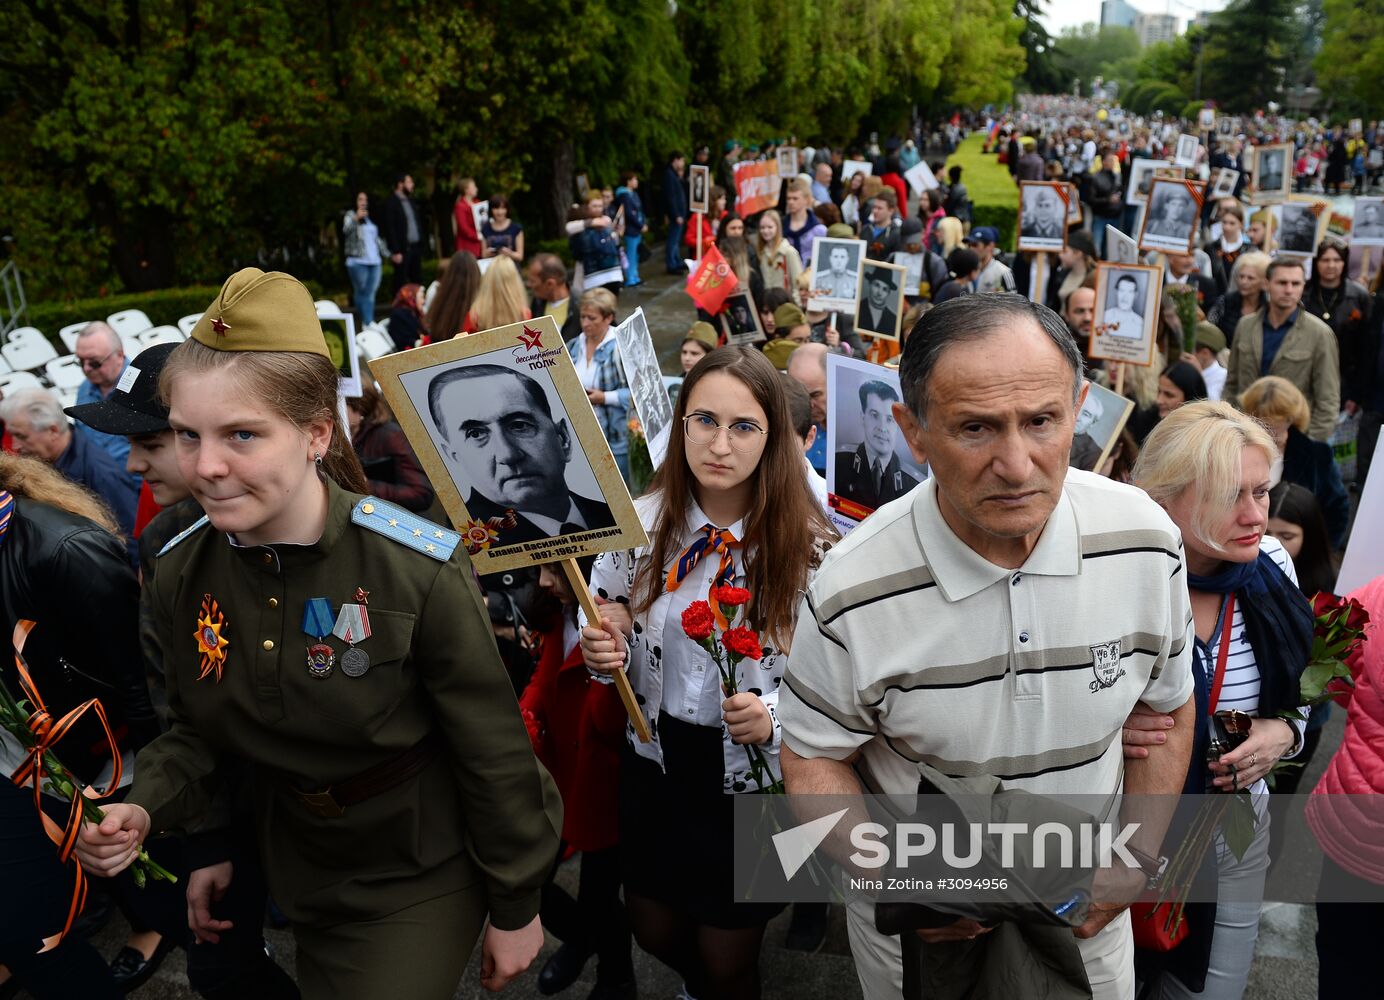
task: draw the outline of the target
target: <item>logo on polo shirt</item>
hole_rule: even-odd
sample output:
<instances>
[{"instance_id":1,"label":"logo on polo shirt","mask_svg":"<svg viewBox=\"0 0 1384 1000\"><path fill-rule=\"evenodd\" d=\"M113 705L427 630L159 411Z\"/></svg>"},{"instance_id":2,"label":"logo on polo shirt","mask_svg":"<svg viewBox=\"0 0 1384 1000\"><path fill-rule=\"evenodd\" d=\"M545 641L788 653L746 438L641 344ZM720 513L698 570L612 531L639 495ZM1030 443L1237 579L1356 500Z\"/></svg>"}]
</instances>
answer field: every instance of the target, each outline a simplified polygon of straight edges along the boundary
<instances>
[{"instance_id":1,"label":"logo on polo shirt","mask_svg":"<svg viewBox=\"0 0 1384 1000\"><path fill-rule=\"evenodd\" d=\"M1090 684L1089 692L1094 693L1102 689L1112 687L1119 678L1124 676L1125 672L1121 665L1121 644L1120 639L1110 642L1090 646L1093 656L1092 669L1096 679Z\"/></svg>"}]
</instances>

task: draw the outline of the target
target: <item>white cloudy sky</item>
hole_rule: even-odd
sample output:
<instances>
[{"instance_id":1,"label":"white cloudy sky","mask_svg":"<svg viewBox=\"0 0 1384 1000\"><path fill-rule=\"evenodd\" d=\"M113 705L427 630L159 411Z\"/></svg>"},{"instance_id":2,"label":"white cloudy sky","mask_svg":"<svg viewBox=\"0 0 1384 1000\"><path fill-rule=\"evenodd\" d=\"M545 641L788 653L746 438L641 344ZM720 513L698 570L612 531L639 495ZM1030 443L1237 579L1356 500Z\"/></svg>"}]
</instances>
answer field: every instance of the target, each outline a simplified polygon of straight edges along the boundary
<instances>
[{"instance_id":1,"label":"white cloudy sky","mask_svg":"<svg viewBox=\"0 0 1384 1000\"><path fill-rule=\"evenodd\" d=\"M1099 23L1101 4L1100 0L1049 0L1042 19L1051 34L1056 35L1065 27L1078 25L1088 22ZM1193 18L1198 11L1212 11L1224 8L1228 0L1188 0L1128 0L1137 10L1148 13L1173 13L1181 22Z\"/></svg>"}]
</instances>

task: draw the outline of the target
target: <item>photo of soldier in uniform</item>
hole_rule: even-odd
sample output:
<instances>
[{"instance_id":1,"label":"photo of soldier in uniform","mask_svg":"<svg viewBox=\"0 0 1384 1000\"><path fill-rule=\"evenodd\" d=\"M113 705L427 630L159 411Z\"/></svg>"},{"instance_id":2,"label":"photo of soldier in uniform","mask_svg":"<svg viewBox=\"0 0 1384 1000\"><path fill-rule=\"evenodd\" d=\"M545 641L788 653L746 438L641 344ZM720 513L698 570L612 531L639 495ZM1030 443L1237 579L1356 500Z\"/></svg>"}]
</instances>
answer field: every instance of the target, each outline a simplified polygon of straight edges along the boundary
<instances>
[{"instance_id":1,"label":"photo of soldier in uniform","mask_svg":"<svg viewBox=\"0 0 1384 1000\"><path fill-rule=\"evenodd\" d=\"M752 346L767 339L760 322L758 311L755 307L750 290L746 289L735 293L726 299L721 318L728 344L740 346Z\"/></svg>"},{"instance_id":2,"label":"photo of soldier in uniform","mask_svg":"<svg viewBox=\"0 0 1384 1000\"><path fill-rule=\"evenodd\" d=\"M370 368L482 574L559 558L612 550L644 535L626 488L552 318L547 316L375 360Z\"/></svg>"},{"instance_id":3,"label":"photo of soldier in uniform","mask_svg":"<svg viewBox=\"0 0 1384 1000\"><path fill-rule=\"evenodd\" d=\"M1182 167L1192 167L1196 166L1196 160L1200 144L1198 137L1194 135L1182 134L1178 139L1175 152L1174 165Z\"/></svg>"},{"instance_id":4,"label":"photo of soldier in uniform","mask_svg":"<svg viewBox=\"0 0 1384 1000\"><path fill-rule=\"evenodd\" d=\"M1279 253L1286 255L1311 256L1315 251L1321 220L1321 203L1301 202L1288 202L1281 206L1282 214L1279 235Z\"/></svg>"},{"instance_id":5,"label":"photo of soldier in uniform","mask_svg":"<svg viewBox=\"0 0 1384 1000\"><path fill-rule=\"evenodd\" d=\"M1255 147L1252 167L1254 186L1249 198L1253 204L1271 204L1286 201L1289 195L1292 179L1292 159L1293 147L1291 143Z\"/></svg>"},{"instance_id":6,"label":"photo of soldier in uniform","mask_svg":"<svg viewBox=\"0 0 1384 1000\"><path fill-rule=\"evenodd\" d=\"M1066 243L1067 204L1064 199L1065 189L1061 183L1023 181L1021 185L1021 203L1018 247L1020 251L1039 252L1043 251L1054 252L1063 249Z\"/></svg>"},{"instance_id":7,"label":"photo of soldier in uniform","mask_svg":"<svg viewBox=\"0 0 1384 1000\"><path fill-rule=\"evenodd\" d=\"M666 453L673 422L672 406L663 378L646 317L641 307L636 307L635 311L615 329L620 364L625 373L635 411L642 429L652 465L656 469L661 466Z\"/></svg>"},{"instance_id":8,"label":"photo of soldier in uniform","mask_svg":"<svg viewBox=\"0 0 1384 1000\"><path fill-rule=\"evenodd\" d=\"M1384 197L1355 198L1353 223L1351 230L1351 243L1360 246L1384 246Z\"/></svg>"},{"instance_id":9,"label":"photo of soldier in uniform","mask_svg":"<svg viewBox=\"0 0 1384 1000\"><path fill-rule=\"evenodd\" d=\"M1129 162L1129 185L1126 192L1126 203L1134 205L1142 205L1146 204L1155 169L1172 167L1171 160L1137 158Z\"/></svg>"},{"instance_id":10,"label":"photo of soldier in uniform","mask_svg":"<svg viewBox=\"0 0 1384 1000\"><path fill-rule=\"evenodd\" d=\"M1087 395L1077 415L1069 466L1087 471L1099 471L1106 459L1134 408L1134 401L1094 382L1089 382Z\"/></svg>"},{"instance_id":11,"label":"photo of soldier in uniform","mask_svg":"<svg viewBox=\"0 0 1384 1000\"><path fill-rule=\"evenodd\" d=\"M1153 178L1145 221L1138 244L1141 250L1155 250L1181 254L1191 252L1198 224L1200 207L1198 196L1205 189L1203 184L1173 179Z\"/></svg>"},{"instance_id":12,"label":"photo of soldier in uniform","mask_svg":"<svg viewBox=\"0 0 1384 1000\"><path fill-rule=\"evenodd\" d=\"M1216 201L1234 196L1239 177L1239 172L1231 168L1218 168L1214 176L1210 197Z\"/></svg>"},{"instance_id":13,"label":"photo of soldier in uniform","mask_svg":"<svg viewBox=\"0 0 1384 1000\"><path fill-rule=\"evenodd\" d=\"M1113 301L1106 303L1101 322L1109 330L1109 335L1135 339L1141 335L1145 319L1141 310L1143 276L1132 272L1123 272L1116 277L1112 286Z\"/></svg>"},{"instance_id":14,"label":"photo of soldier in uniform","mask_svg":"<svg viewBox=\"0 0 1384 1000\"><path fill-rule=\"evenodd\" d=\"M817 311L855 313L860 295L860 284L865 245L863 241L828 237L820 237L814 241L812 249L812 306Z\"/></svg>"},{"instance_id":15,"label":"photo of soldier in uniform","mask_svg":"<svg viewBox=\"0 0 1384 1000\"><path fill-rule=\"evenodd\" d=\"M827 472L827 488L833 523L846 532L882 505L905 495L927 476L927 471L914 460L898 428L893 408L901 399L897 370L835 354L827 356L827 391L830 414L827 424L829 458Z\"/></svg>"}]
</instances>

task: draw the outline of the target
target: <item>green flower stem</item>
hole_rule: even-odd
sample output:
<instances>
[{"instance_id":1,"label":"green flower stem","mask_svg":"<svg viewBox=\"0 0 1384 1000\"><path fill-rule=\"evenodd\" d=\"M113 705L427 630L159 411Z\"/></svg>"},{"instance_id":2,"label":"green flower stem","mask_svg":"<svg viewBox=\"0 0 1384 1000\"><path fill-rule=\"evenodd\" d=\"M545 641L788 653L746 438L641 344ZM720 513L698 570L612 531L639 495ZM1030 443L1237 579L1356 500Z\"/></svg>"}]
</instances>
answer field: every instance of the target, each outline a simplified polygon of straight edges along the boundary
<instances>
[{"instance_id":1,"label":"green flower stem","mask_svg":"<svg viewBox=\"0 0 1384 1000\"><path fill-rule=\"evenodd\" d=\"M68 803L79 801L83 819L97 825L105 818L105 814L95 801L84 794L86 788L73 777L51 749L45 749L42 756L43 769L49 791ZM26 751L32 751L39 741L28 726L32 713L26 710L23 704L15 699L4 683L0 680L0 726L16 739ZM177 877L151 858L142 846L132 867L136 884L142 888L148 879L177 883ZM119 752L113 746L112 753Z\"/></svg>"}]
</instances>

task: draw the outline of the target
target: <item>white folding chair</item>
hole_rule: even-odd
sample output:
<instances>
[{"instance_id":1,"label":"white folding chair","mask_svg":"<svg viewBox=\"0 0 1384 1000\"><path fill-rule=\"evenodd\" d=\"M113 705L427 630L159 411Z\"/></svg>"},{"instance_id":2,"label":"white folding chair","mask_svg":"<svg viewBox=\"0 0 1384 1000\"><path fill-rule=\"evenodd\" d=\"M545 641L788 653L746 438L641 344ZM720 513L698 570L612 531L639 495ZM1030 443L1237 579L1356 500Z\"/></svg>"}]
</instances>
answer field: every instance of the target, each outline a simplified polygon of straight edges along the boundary
<instances>
[{"instance_id":1,"label":"white folding chair","mask_svg":"<svg viewBox=\"0 0 1384 1000\"><path fill-rule=\"evenodd\" d=\"M94 320L88 320L63 327L59 332L59 338L69 352L75 352L75 349L79 334Z\"/></svg>"},{"instance_id":2,"label":"white folding chair","mask_svg":"<svg viewBox=\"0 0 1384 1000\"><path fill-rule=\"evenodd\" d=\"M0 354L14 371L19 372L36 370L57 357L57 352L52 345L36 327L21 327L12 331L6 344L0 347Z\"/></svg>"},{"instance_id":3,"label":"white folding chair","mask_svg":"<svg viewBox=\"0 0 1384 1000\"><path fill-rule=\"evenodd\" d=\"M390 337L381 327L372 324L359 331L356 336L357 349L361 356L367 360L372 360L393 353L397 352L398 348Z\"/></svg>"},{"instance_id":4,"label":"white folding chair","mask_svg":"<svg viewBox=\"0 0 1384 1000\"><path fill-rule=\"evenodd\" d=\"M77 405L79 391L77 388L59 389L54 388L53 392L57 395L61 406L65 409Z\"/></svg>"},{"instance_id":5,"label":"white folding chair","mask_svg":"<svg viewBox=\"0 0 1384 1000\"><path fill-rule=\"evenodd\" d=\"M7 374L13 371L13 370L7 361L2 357L0 357L0 374Z\"/></svg>"},{"instance_id":6,"label":"white folding chair","mask_svg":"<svg viewBox=\"0 0 1384 1000\"><path fill-rule=\"evenodd\" d=\"M203 314L200 313L186 315L177 321L177 328L186 336L190 336L194 327Z\"/></svg>"},{"instance_id":7,"label":"white folding chair","mask_svg":"<svg viewBox=\"0 0 1384 1000\"><path fill-rule=\"evenodd\" d=\"M71 389L76 390L86 381L85 373L79 359L72 355L66 355L48 362L44 368L45 374L50 384L57 390Z\"/></svg>"},{"instance_id":8,"label":"white folding chair","mask_svg":"<svg viewBox=\"0 0 1384 1000\"><path fill-rule=\"evenodd\" d=\"M329 300L318 300L314 303L318 317L336 317L342 315L342 309L336 302Z\"/></svg>"},{"instance_id":9,"label":"white folding chair","mask_svg":"<svg viewBox=\"0 0 1384 1000\"><path fill-rule=\"evenodd\" d=\"M154 325L143 311L136 309L129 309L114 313L108 316L106 322L125 340L148 329Z\"/></svg>"},{"instance_id":10,"label":"white folding chair","mask_svg":"<svg viewBox=\"0 0 1384 1000\"><path fill-rule=\"evenodd\" d=\"M183 342L187 336L176 326L165 325L151 328L137 335L136 340L141 344L141 349L164 343L170 343L177 344Z\"/></svg>"},{"instance_id":11,"label":"white folding chair","mask_svg":"<svg viewBox=\"0 0 1384 1000\"><path fill-rule=\"evenodd\" d=\"M40 379L35 375L26 371L18 371L0 375L0 396L10 396L17 392L28 389L42 389L43 385Z\"/></svg>"}]
</instances>

